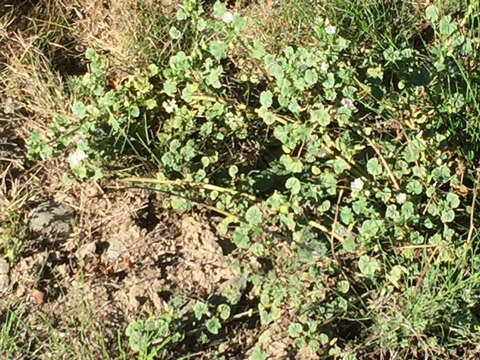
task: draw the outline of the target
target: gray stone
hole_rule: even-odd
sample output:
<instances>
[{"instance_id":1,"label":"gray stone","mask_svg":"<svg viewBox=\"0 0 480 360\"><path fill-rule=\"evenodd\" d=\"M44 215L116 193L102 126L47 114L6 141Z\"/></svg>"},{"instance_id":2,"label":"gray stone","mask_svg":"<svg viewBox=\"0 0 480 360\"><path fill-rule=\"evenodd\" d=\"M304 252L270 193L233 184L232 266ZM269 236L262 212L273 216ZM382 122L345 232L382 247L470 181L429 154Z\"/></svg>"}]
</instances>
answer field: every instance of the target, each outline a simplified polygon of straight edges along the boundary
<instances>
[{"instance_id":1,"label":"gray stone","mask_svg":"<svg viewBox=\"0 0 480 360\"><path fill-rule=\"evenodd\" d=\"M32 212L30 216L30 231L37 233L41 233L47 235L68 236L72 229L72 224L74 220L75 216L73 209L66 205L61 204L57 204L51 201L48 201L41 204L35 209Z\"/></svg>"},{"instance_id":2,"label":"gray stone","mask_svg":"<svg viewBox=\"0 0 480 360\"><path fill-rule=\"evenodd\" d=\"M109 261L116 261L122 258L128 254L128 250L124 243L118 240L114 239L114 240L109 241L109 246L106 252L106 255Z\"/></svg>"}]
</instances>

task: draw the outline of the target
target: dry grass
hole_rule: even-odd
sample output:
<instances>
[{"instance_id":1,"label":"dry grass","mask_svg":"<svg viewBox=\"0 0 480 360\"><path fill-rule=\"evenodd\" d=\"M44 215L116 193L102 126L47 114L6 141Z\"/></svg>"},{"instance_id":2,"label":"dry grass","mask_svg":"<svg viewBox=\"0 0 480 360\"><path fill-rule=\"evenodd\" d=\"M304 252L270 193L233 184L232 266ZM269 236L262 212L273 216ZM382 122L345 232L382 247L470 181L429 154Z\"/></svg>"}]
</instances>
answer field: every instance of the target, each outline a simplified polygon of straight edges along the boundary
<instances>
[{"instance_id":1,"label":"dry grass","mask_svg":"<svg viewBox=\"0 0 480 360\"><path fill-rule=\"evenodd\" d=\"M66 118L72 117L69 111L74 100L67 92L65 84L68 75L81 73L84 66L83 53L86 48L92 48L108 57L111 68L110 74L113 78L146 58L142 55L150 51L139 51L139 44L154 53L160 51L158 43L161 37L153 39L156 33L153 28L157 20L155 14L162 15L162 9L152 1L137 2L90 0L61 1L39 0L35 6L27 9L25 13L19 14L11 10L0 19L0 43L3 61L0 57L0 97L9 103L9 112L22 113L25 121L22 127L16 130L25 140L34 128L47 135L47 127L54 113ZM146 18L145 14L154 14Z\"/></svg>"},{"instance_id":2,"label":"dry grass","mask_svg":"<svg viewBox=\"0 0 480 360\"><path fill-rule=\"evenodd\" d=\"M161 53L168 44L168 37L164 37L166 33L161 27L168 16L174 16L174 11L178 6L178 1L161 1L147 0L135 2L128 2L120 0L112 0L107 2L100 0L81 0L79 6L73 7L79 18L73 26L78 40L85 48L90 47L110 57L113 66L120 69L131 68L146 60L151 54Z\"/></svg>"},{"instance_id":3,"label":"dry grass","mask_svg":"<svg viewBox=\"0 0 480 360\"><path fill-rule=\"evenodd\" d=\"M21 115L29 121L24 122L24 127L15 129L25 138L33 129L44 129L54 113L65 115L65 111L69 108L69 99L65 94L63 81L60 74L54 71L51 60L55 51L62 48L61 41L65 34L67 24L65 14L59 6L52 5L53 2L45 1L33 8L27 14L11 19L3 19L0 28L0 36L2 40L2 52L7 58L0 75L1 98L6 99L11 99L12 105L10 111Z\"/></svg>"},{"instance_id":4,"label":"dry grass","mask_svg":"<svg viewBox=\"0 0 480 360\"><path fill-rule=\"evenodd\" d=\"M304 45L312 41L312 24L309 22L312 18L311 14L320 14L321 9L316 5L317 1L312 1L310 6L298 5L296 2L287 0L267 0L260 2L253 2L241 11L250 21L247 27L248 31L247 35L253 40L256 39L265 43L267 51L271 53L276 53L284 49L294 41L296 46L300 45Z\"/></svg>"}]
</instances>

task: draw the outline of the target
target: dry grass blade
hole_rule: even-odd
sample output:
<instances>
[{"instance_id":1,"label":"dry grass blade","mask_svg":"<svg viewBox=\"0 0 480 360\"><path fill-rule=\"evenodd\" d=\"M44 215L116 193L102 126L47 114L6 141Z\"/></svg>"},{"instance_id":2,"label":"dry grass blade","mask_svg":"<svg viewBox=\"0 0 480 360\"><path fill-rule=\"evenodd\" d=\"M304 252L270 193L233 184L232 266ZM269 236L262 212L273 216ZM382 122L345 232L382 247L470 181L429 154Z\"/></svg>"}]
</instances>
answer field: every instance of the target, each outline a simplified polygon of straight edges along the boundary
<instances>
[{"instance_id":1,"label":"dry grass blade","mask_svg":"<svg viewBox=\"0 0 480 360\"><path fill-rule=\"evenodd\" d=\"M417 280L417 282L413 292L413 296L415 296L420 288L421 288L424 279L433 261L433 260L439 249L439 247L438 246L433 249L432 253L428 259L427 263L424 268L424 269L420 275Z\"/></svg>"},{"instance_id":2,"label":"dry grass blade","mask_svg":"<svg viewBox=\"0 0 480 360\"><path fill-rule=\"evenodd\" d=\"M340 242L343 243L345 240L342 236L334 232L329 231L325 226L314 221L309 221L308 223L311 227L321 231L326 234L334 238Z\"/></svg>"},{"instance_id":3,"label":"dry grass blade","mask_svg":"<svg viewBox=\"0 0 480 360\"><path fill-rule=\"evenodd\" d=\"M480 179L480 171L478 171L476 182L474 186L473 193L473 197L471 206L470 217L470 223L469 230L466 243L465 243L464 247L467 248L469 247L475 230L475 211L477 196L478 190L478 186Z\"/></svg>"},{"instance_id":4,"label":"dry grass blade","mask_svg":"<svg viewBox=\"0 0 480 360\"><path fill-rule=\"evenodd\" d=\"M344 191L345 190L341 189L338 196L336 209L335 212L334 221L332 225L332 230L330 236L330 242L332 254L334 258L337 262L338 264L338 260L336 255L335 250L334 240L336 232L336 227L338 219L339 209L341 201L343 196Z\"/></svg>"},{"instance_id":5,"label":"dry grass blade","mask_svg":"<svg viewBox=\"0 0 480 360\"><path fill-rule=\"evenodd\" d=\"M388 174L393 184L396 191L399 191L400 189L398 182L390 168L388 164L377 145L368 137L366 137L368 143L373 149L375 151L381 162Z\"/></svg>"}]
</instances>

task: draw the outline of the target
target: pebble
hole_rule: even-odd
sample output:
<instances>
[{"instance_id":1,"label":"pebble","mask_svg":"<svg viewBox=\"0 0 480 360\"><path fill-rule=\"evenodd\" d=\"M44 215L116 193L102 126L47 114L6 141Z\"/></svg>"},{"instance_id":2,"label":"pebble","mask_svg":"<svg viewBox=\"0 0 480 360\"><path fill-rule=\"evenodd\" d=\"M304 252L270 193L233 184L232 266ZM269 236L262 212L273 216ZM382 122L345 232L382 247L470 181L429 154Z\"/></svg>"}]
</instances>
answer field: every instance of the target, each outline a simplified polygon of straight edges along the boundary
<instances>
[{"instance_id":1,"label":"pebble","mask_svg":"<svg viewBox=\"0 0 480 360\"><path fill-rule=\"evenodd\" d=\"M110 241L109 242L109 246L106 252L106 255L109 261L116 261L122 258L126 255L128 254L128 250L124 243L118 240L114 239Z\"/></svg>"},{"instance_id":2,"label":"pebble","mask_svg":"<svg viewBox=\"0 0 480 360\"><path fill-rule=\"evenodd\" d=\"M4 292L4 291L8 290L9 284L9 275L10 267L8 261L2 258L0 258L0 292Z\"/></svg>"}]
</instances>

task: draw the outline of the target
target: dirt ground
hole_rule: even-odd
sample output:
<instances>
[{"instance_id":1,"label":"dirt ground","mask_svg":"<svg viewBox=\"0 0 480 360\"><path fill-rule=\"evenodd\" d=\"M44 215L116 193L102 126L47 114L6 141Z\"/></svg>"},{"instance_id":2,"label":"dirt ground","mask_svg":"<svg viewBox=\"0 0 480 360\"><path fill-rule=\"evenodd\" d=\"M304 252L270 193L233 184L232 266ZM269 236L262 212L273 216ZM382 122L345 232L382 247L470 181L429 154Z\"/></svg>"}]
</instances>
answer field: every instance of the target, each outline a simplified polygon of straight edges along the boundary
<instances>
[{"instance_id":1,"label":"dirt ground","mask_svg":"<svg viewBox=\"0 0 480 360\"><path fill-rule=\"evenodd\" d=\"M0 152L2 181L2 213L6 214L8 207L12 208L13 197L23 194L27 195L21 206L21 217L28 228L18 257L8 272L8 286L4 289L0 303L2 309L24 307L25 322L39 339L48 337L45 320L52 325L57 333L80 342L72 345L82 351L82 336L93 336L98 326L103 329L107 348L117 348L117 330L123 331L129 322L141 315L145 317L159 315L164 311L165 304L173 297L184 299L187 311L190 302L195 299L205 300L219 291L225 283L239 280L240 274L235 269L236 257L228 240L220 237L214 228L219 219L197 212L178 214L162 210L162 197L148 190L128 188L113 179L95 183L82 184L74 182L69 188L62 184L62 174L67 170L60 161L50 161L34 166L25 159L24 139L18 138L13 130L15 122L4 115L2 121ZM231 335L207 346L187 342L182 346L194 348L179 349L179 353L197 351L199 359L208 346L235 353L244 355L255 339L257 330L252 329L252 319L235 325ZM101 354L100 344L92 342L96 354Z\"/></svg>"}]
</instances>

